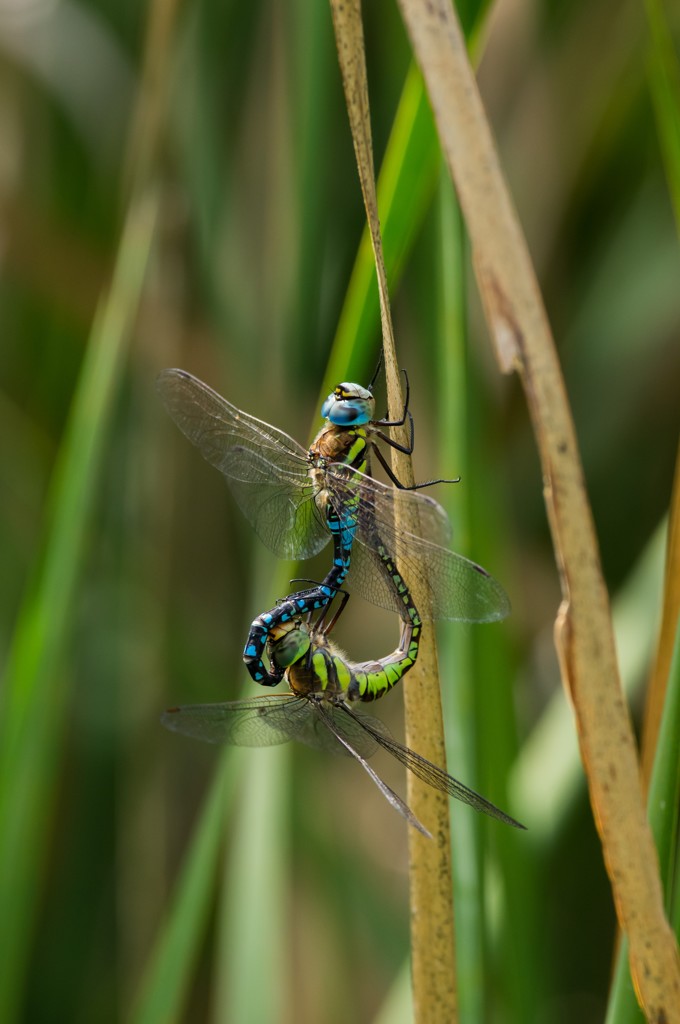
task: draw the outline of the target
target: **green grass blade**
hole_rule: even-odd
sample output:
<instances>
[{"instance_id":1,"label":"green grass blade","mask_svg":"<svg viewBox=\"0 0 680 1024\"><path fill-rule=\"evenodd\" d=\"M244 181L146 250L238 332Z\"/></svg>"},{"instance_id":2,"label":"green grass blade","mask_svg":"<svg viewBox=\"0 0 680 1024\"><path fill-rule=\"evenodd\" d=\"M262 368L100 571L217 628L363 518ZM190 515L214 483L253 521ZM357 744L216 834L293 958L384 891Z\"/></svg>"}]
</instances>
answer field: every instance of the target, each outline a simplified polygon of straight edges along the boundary
<instances>
[{"instance_id":1,"label":"green grass blade","mask_svg":"<svg viewBox=\"0 0 680 1024\"><path fill-rule=\"evenodd\" d=\"M680 620L677 624L673 658L670 671L662 721L660 727L656 756L650 786L648 804L649 819L655 836L665 891L668 895L667 904L669 908L675 861L674 854L678 836L678 818L680 811Z\"/></svg>"},{"instance_id":2,"label":"green grass blade","mask_svg":"<svg viewBox=\"0 0 680 1024\"><path fill-rule=\"evenodd\" d=\"M429 105L420 74L415 65L410 65L378 179L378 202L388 283L393 292L399 278L403 264L434 194L439 170L440 152ZM377 351L380 317L375 265L367 227L363 233L350 280L322 387L324 397L338 380L361 379L367 373Z\"/></svg>"},{"instance_id":3,"label":"green grass blade","mask_svg":"<svg viewBox=\"0 0 680 1024\"><path fill-rule=\"evenodd\" d=\"M389 991L377 1015L373 1020L372 1024L413 1024L413 1013L410 968L410 963L407 959L395 978Z\"/></svg>"},{"instance_id":4,"label":"green grass blade","mask_svg":"<svg viewBox=\"0 0 680 1024\"><path fill-rule=\"evenodd\" d=\"M648 80L656 117L657 129L677 228L680 233L680 70L672 36L660 0L646 0L647 17L651 36L648 57Z\"/></svg>"},{"instance_id":5,"label":"green grass blade","mask_svg":"<svg viewBox=\"0 0 680 1024\"><path fill-rule=\"evenodd\" d=\"M30 939L39 895L43 853L46 849L70 679L62 669L62 659L70 631L71 614L97 485L102 468L108 427L121 373L126 345L136 313L150 255L158 204L154 194L133 205L126 220L110 290L95 320L50 491L44 541L33 579L19 614L4 679L0 748L0 946L0 1019L7 1024L16 1019L27 969Z\"/></svg>"},{"instance_id":6,"label":"green grass blade","mask_svg":"<svg viewBox=\"0 0 680 1024\"><path fill-rule=\"evenodd\" d=\"M492 1008L488 993L501 989L492 979L491 945L485 935L485 889L490 873L483 860L482 839L489 840L503 901L496 923L504 955L499 958L503 995L509 1019L531 1020L542 990L536 940L535 865L531 836L510 834L510 830L487 829L485 821L454 808L454 871L460 1018L469 1022L485 1020ZM499 496L482 468L490 462L485 456L485 417L476 413L483 399L467 366L465 287L465 234L450 181L444 174L441 183L441 231L442 239L440 321L437 331L439 465L462 478L461 485L440 495L452 519L457 548L500 573L498 537L503 537ZM452 624L440 629L442 664L442 696L446 710L447 745L452 754L451 770L504 808L510 807L506 794L507 781L516 750L512 685L512 658L506 638L511 624L488 627L464 627Z\"/></svg>"},{"instance_id":7,"label":"green grass blade","mask_svg":"<svg viewBox=\"0 0 680 1024\"><path fill-rule=\"evenodd\" d=\"M223 758L194 829L191 842L168 915L159 933L155 949L142 982L136 1004L130 1018L132 1024L168 1024L181 1018L201 944L204 938L214 896L219 852L225 821L233 801L237 759L230 750Z\"/></svg>"},{"instance_id":8,"label":"green grass blade","mask_svg":"<svg viewBox=\"0 0 680 1024\"><path fill-rule=\"evenodd\" d=\"M324 331L322 325L325 263L319 256L328 244L329 228L332 221L328 206L329 165L333 159L333 149L328 144L327 127L333 115L332 96L337 74L334 40L328 6L312 4L299 0L294 6L294 27L296 43L293 114L295 127L295 177L297 234L293 307L286 333L287 350L295 371L308 377L312 369L321 372L323 353L318 351L319 365L314 363L317 340Z\"/></svg>"},{"instance_id":9,"label":"green grass blade","mask_svg":"<svg viewBox=\"0 0 680 1024\"><path fill-rule=\"evenodd\" d=\"M217 910L212 1018L215 1022L247 1020L253 1024L269 1024L287 1003L286 972L288 937L285 924L290 868L289 816L287 812L292 798L292 745L242 751L244 770L241 779L238 804L229 821L231 841L225 857L221 878L222 891ZM272 607L276 596L288 592L291 572L296 576L304 573L304 567L278 561L272 574L271 555L260 546L256 550L253 567L255 608ZM267 985L262 984L263 958L266 963ZM252 685L249 681L247 693L252 694Z\"/></svg>"},{"instance_id":10,"label":"green grass blade","mask_svg":"<svg viewBox=\"0 0 680 1024\"><path fill-rule=\"evenodd\" d=\"M215 1020L275 1020L275 1006L271 1003L283 989L286 938L283 924L287 859L283 815L289 778L290 753L287 747L270 749L228 750L217 773L201 815L192 829L183 869L141 984L131 1019L134 1024L158 1024L183 1019L211 911L217 904L214 981L211 990ZM276 593L285 593L291 569L286 563L276 563L276 572L272 575L270 553L258 548L254 556L255 608L273 605ZM230 839L223 864L218 864L221 841L226 828ZM267 987L261 984L263 942L267 945ZM246 692L252 696L252 683L248 681ZM262 921L268 922L263 935Z\"/></svg>"},{"instance_id":11,"label":"green grass blade","mask_svg":"<svg viewBox=\"0 0 680 1024\"><path fill-rule=\"evenodd\" d=\"M438 295L437 363L440 367L438 405L439 465L451 467L451 472L466 481L469 454L467 358L466 354L467 322L465 290L465 231L452 187L442 176L440 180L440 269ZM479 983L484 974L483 906L479 822L475 816L454 807L452 813L454 840L453 872L454 882L458 997L461 1019L473 1024L481 1022L484 1016L484 985ZM472 724L475 701L473 691L473 640L469 628L440 628L442 699L446 723L447 747L454 756L449 767L455 775L475 786L476 738ZM453 496L447 487L440 496L450 515L454 513L454 532L461 549L466 551L470 534L470 493L466 485Z\"/></svg>"},{"instance_id":12,"label":"green grass blade","mask_svg":"<svg viewBox=\"0 0 680 1024\"><path fill-rule=\"evenodd\" d=\"M223 897L219 909L215 996L213 1019L216 1024L226 1021L247 1021L251 1024L266 1024L277 1019L283 1005L287 1005L286 968L288 946L285 926L289 844L285 811L288 804L291 748L286 746L250 751L238 813L233 820L233 842L225 865Z\"/></svg>"},{"instance_id":13,"label":"green grass blade","mask_svg":"<svg viewBox=\"0 0 680 1024\"><path fill-rule=\"evenodd\" d=\"M389 287L393 298L403 267L435 194L440 170L441 152L428 98L418 66L412 61L408 71L378 177L377 192L385 265ZM340 379L361 379L372 369L371 354L377 347L380 316L376 274L368 227L363 232L338 324L321 391L323 398ZM489 4L481 3L465 20L466 34L478 60L482 52L480 33Z\"/></svg>"}]
</instances>

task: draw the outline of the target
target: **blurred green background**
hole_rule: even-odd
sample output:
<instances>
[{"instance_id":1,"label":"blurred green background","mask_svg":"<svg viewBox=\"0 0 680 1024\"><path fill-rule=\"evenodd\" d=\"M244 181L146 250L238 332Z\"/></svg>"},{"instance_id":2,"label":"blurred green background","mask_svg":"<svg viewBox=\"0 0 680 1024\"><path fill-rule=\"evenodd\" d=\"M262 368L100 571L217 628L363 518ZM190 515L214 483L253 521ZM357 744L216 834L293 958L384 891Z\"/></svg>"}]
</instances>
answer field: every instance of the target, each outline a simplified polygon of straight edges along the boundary
<instances>
[{"instance_id":1,"label":"blurred green background","mask_svg":"<svg viewBox=\"0 0 680 1024\"><path fill-rule=\"evenodd\" d=\"M157 716L168 703L225 700L253 690L240 658L250 620L286 592L292 574L323 575L328 555L301 569L277 564L242 518L221 479L179 435L154 394L155 375L165 365L186 367L236 404L306 442L319 425L319 399L337 379L367 381L376 363L379 341L376 292L353 273L364 217L328 11L323 4L187 2L182 6L60 0L0 3L0 560L0 647L5 670L0 760L0 949L0 1018L4 1021L408 1021L406 828L357 768L304 749L220 752L163 732ZM368 4L365 21L376 165L390 143L402 190L382 218L392 276L399 361L409 370L416 427L415 477L462 475L459 487L437 493L452 515L457 549L488 566L512 596L513 616L501 626L439 628L451 772L524 820L531 832L517 837L456 807L453 817L463 1020L507 1022L602 1021L612 960L614 913L551 643L559 589L543 506L540 472L520 386L497 375L472 280L464 237L424 106L409 120L419 89L397 8ZM658 624L664 517L668 507L677 441L680 368L680 254L663 155L669 132L649 94L655 65L643 8L631 2L500 3L489 10L470 1L458 7L479 61L479 81L545 296L569 391L621 643L622 671L638 715ZM352 658L383 656L396 645L396 623L355 599L337 633ZM396 694L374 710L399 731L400 701ZM380 761L380 771L403 793L402 773ZM149 19L171 27L147 41Z\"/></svg>"}]
</instances>

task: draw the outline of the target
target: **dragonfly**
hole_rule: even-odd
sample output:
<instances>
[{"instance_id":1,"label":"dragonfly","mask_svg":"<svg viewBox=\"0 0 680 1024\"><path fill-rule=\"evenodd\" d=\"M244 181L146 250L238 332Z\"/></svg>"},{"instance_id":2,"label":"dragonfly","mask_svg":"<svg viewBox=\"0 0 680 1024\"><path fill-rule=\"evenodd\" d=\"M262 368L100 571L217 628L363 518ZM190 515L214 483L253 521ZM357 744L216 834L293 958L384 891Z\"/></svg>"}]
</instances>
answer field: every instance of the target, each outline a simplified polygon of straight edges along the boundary
<instances>
[{"instance_id":1,"label":"dragonfly","mask_svg":"<svg viewBox=\"0 0 680 1024\"><path fill-rule=\"evenodd\" d=\"M160 719L168 729L204 741L239 746L271 746L295 740L318 750L349 755L360 764L392 807L411 825L428 838L432 836L401 797L383 779L367 761L378 749L383 749L424 782L481 812L520 830L525 826L427 759L395 739L383 721L355 709L354 704L378 699L390 690L416 663L422 621L406 590L399 645L393 653L375 661L356 663L349 661L327 636L338 615L328 625L310 624L308 616L274 624L268 633L267 648L268 659L282 670L290 691L229 702L181 706L168 709Z\"/></svg>"},{"instance_id":2,"label":"dragonfly","mask_svg":"<svg viewBox=\"0 0 680 1024\"><path fill-rule=\"evenodd\" d=\"M308 449L277 428L237 408L187 371L167 368L158 377L157 388L171 418L207 460L225 476L236 501L266 546L282 559L305 559L314 556L333 538L333 566L321 583L296 593L253 621L242 657L253 679L264 686L276 686L284 676L279 667L266 667L263 659L269 635L275 625L327 607L348 577L354 590L375 604L401 614L403 600L384 566L396 560L404 577L424 595L429 617L483 623L506 617L510 603L501 585L482 567L449 549L450 524L444 509L421 489L443 481L433 480L407 488L394 475L378 444L383 443L409 454L413 449L413 419L409 409L408 377L402 416L397 420L375 419L374 378L367 388L348 382L338 384L323 403L321 413L326 421ZM410 443L402 446L382 429L403 425L409 420ZM371 476L371 454L382 464L393 486L386 485Z\"/></svg>"}]
</instances>

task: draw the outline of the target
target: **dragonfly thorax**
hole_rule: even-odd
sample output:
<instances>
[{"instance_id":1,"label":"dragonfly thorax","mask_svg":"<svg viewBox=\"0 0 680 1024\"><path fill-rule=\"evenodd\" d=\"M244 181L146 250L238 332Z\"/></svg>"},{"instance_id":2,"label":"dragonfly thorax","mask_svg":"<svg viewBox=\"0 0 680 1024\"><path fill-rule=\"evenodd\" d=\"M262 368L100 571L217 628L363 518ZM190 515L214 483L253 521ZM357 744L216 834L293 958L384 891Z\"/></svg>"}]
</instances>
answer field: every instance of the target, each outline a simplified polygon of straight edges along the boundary
<instances>
[{"instance_id":1,"label":"dragonfly thorax","mask_svg":"<svg viewBox=\"0 0 680 1024\"><path fill-rule=\"evenodd\" d=\"M345 382L338 384L322 405L321 415L332 423L341 426L347 426L365 424L374 419L375 409L375 400L371 391L356 383Z\"/></svg>"},{"instance_id":2,"label":"dragonfly thorax","mask_svg":"<svg viewBox=\"0 0 680 1024\"><path fill-rule=\"evenodd\" d=\"M278 626L268 642L268 656L273 663L286 670L285 677L293 693L306 696L313 693L320 694L330 697L345 697L351 678L351 671L344 656L327 638L322 632L316 632L311 636L308 625L300 620L292 620Z\"/></svg>"},{"instance_id":3,"label":"dragonfly thorax","mask_svg":"<svg viewBox=\"0 0 680 1024\"><path fill-rule=\"evenodd\" d=\"M348 466L350 471L369 472L369 452L370 448L369 429L362 426L344 427L329 423L320 430L308 451L308 461L310 465L310 475L318 491L326 487L326 473L330 464Z\"/></svg>"}]
</instances>

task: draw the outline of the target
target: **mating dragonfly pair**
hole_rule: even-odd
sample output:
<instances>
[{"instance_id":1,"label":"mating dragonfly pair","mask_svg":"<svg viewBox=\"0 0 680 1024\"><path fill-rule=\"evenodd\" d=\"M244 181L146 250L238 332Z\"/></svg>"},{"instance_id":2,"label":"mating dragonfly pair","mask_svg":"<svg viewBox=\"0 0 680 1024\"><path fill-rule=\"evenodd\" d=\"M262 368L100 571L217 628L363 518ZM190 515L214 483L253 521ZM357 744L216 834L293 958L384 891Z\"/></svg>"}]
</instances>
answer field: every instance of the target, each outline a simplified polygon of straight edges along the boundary
<instances>
[{"instance_id":1,"label":"mating dragonfly pair","mask_svg":"<svg viewBox=\"0 0 680 1024\"><path fill-rule=\"evenodd\" d=\"M181 369L162 371L157 386L169 414L206 459L225 476L237 502L265 544L280 558L302 559L314 556L332 539L334 563L323 581L290 595L253 621L242 657L253 679L263 686L274 686L286 679L290 692L231 702L171 708L162 717L163 724L175 731L211 742L245 746L273 745L294 739L319 749L351 755L362 765L390 803L420 832L430 835L399 796L377 774L366 760L381 746L430 785L511 826L524 827L425 758L395 740L383 722L354 710L354 702L376 700L400 680L416 661L422 622L406 581L427 597L424 605L431 617L481 623L507 616L510 607L504 590L484 569L449 549L450 525L442 506L420 491L439 480L404 488L392 471L379 446L379 441L410 454L413 447L413 420L409 410L408 378L403 412L400 420L376 419L372 385L339 384L321 406L325 424L308 450L278 429L236 408L199 380ZM350 662L335 647L328 636L346 603L345 583L372 603L396 612L403 621L399 647L384 658L362 664ZM410 424L410 445L399 445L383 429ZM371 476L372 453L384 468L393 486L383 484ZM340 611L326 624L329 607L342 594Z\"/></svg>"}]
</instances>

